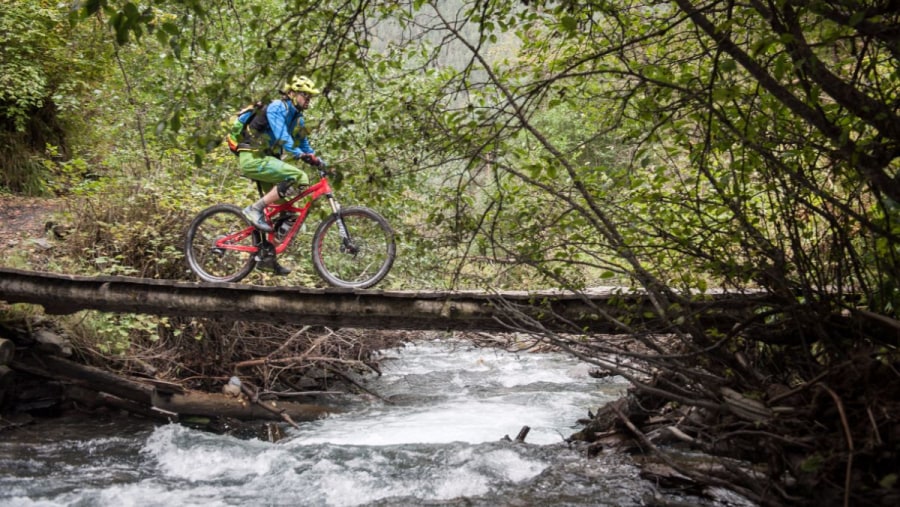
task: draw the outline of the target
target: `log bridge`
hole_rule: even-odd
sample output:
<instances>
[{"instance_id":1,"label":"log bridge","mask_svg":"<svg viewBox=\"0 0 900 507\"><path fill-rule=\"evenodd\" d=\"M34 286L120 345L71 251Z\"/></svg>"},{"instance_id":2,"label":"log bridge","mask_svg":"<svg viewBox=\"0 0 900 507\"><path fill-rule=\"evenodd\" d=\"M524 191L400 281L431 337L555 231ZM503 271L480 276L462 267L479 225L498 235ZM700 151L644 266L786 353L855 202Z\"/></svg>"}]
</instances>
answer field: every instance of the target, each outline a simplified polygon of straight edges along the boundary
<instances>
[{"instance_id":1,"label":"log bridge","mask_svg":"<svg viewBox=\"0 0 900 507\"><path fill-rule=\"evenodd\" d=\"M611 334L627 332L612 319L664 331L650 316L648 298L619 288L597 288L578 294L560 291L520 292L351 290L330 288L270 287L241 284L218 284L122 277L88 277L0 268L0 301L42 305L48 314L66 314L89 309L101 311L241 321L262 321L331 327L412 330L507 331L542 328L556 332ZM225 417L247 420L266 419L290 422L315 420L334 409L292 401L262 401L250 396L230 397L223 394L189 391L171 383L150 379L120 378L116 375L54 355L23 355L13 360L14 345L0 336L0 403L6 392L15 391L8 385L14 370L42 378L56 379L65 387L63 398L87 407L110 406L162 420L174 420L193 415ZM728 329L742 312L752 308L752 297L723 294L698 298L694 308L705 324ZM56 384L40 383L49 388Z\"/></svg>"},{"instance_id":2,"label":"log bridge","mask_svg":"<svg viewBox=\"0 0 900 507\"><path fill-rule=\"evenodd\" d=\"M271 287L242 284L191 282L111 276L89 277L0 268L0 302L41 304L48 314L67 314L87 309L109 312L146 314L245 321L260 321L351 328L424 330L507 331L537 325L556 332L624 333L623 329L601 315L627 316L632 323L655 328L646 297L615 287L597 288L578 294L561 291L526 292L522 291L394 291L327 288ZM698 303L708 326L728 329L735 323L734 310L746 310L754 298L743 295L718 294L704 297Z\"/></svg>"}]
</instances>

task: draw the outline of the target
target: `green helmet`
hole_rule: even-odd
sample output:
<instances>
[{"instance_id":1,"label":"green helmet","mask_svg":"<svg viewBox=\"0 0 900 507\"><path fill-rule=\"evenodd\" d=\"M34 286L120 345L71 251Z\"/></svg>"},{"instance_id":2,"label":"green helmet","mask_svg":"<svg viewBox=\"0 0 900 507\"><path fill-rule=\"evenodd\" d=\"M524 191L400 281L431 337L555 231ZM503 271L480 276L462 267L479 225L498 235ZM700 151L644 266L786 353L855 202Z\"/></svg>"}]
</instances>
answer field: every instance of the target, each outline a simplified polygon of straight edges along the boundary
<instances>
[{"instance_id":1,"label":"green helmet","mask_svg":"<svg viewBox=\"0 0 900 507\"><path fill-rule=\"evenodd\" d=\"M321 91L315 88L315 83L309 78L305 76L295 76L287 82L286 82L282 90L284 94L293 91L305 93L311 95L317 95L321 93Z\"/></svg>"}]
</instances>

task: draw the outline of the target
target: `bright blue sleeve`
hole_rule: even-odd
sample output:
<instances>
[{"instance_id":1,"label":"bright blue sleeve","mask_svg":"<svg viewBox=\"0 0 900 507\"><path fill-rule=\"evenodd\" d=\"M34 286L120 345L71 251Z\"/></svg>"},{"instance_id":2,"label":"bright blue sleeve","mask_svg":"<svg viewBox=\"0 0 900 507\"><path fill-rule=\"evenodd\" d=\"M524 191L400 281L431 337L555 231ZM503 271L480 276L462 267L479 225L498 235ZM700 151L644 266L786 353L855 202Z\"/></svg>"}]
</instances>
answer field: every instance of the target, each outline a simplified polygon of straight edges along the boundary
<instances>
[{"instance_id":1,"label":"bright blue sleeve","mask_svg":"<svg viewBox=\"0 0 900 507\"><path fill-rule=\"evenodd\" d=\"M303 118L292 107L288 107L284 101L276 100L271 103L267 109L267 117L272 138L272 145L280 145L285 152L290 153L293 157L298 158L303 154L314 153L306 138L302 139L297 147L290 133L294 128L289 129L289 125L299 121L301 126L303 126Z\"/></svg>"}]
</instances>

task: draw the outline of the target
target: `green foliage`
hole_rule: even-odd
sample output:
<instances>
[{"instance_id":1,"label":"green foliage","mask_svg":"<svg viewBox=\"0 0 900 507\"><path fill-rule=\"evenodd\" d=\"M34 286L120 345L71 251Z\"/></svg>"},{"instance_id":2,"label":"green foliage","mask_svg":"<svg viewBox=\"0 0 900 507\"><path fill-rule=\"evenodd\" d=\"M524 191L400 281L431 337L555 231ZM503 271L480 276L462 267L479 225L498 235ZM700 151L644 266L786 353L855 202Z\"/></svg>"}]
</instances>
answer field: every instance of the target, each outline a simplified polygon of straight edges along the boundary
<instances>
[{"instance_id":1,"label":"green foliage","mask_svg":"<svg viewBox=\"0 0 900 507\"><path fill-rule=\"evenodd\" d=\"M87 31L74 29L68 24L67 8L56 3L42 1L26 2L4 1L0 14L0 143L3 147L0 156L0 183L15 191L32 194L45 194L60 187L52 181L56 174L43 162L48 158L43 149L49 144L58 148L53 157L63 159L69 156L69 135L81 124L77 117L81 103L79 95L100 72L102 61L89 60L86 55L96 58L101 55L87 47L92 39Z\"/></svg>"},{"instance_id":2,"label":"green foliage","mask_svg":"<svg viewBox=\"0 0 900 507\"><path fill-rule=\"evenodd\" d=\"M117 9L104 0L87 0L82 3L83 15L87 17L94 16L102 9L108 17L109 26L114 30L117 45L122 45L128 42L132 33L139 40L147 26L154 18L152 8L146 7L142 10L132 2L123 2L121 8ZM193 5L189 1L186 5Z\"/></svg>"},{"instance_id":3,"label":"green foliage","mask_svg":"<svg viewBox=\"0 0 900 507\"><path fill-rule=\"evenodd\" d=\"M58 29L60 12L43 7L42 2L13 2L5 1L0 16L0 47L3 55L0 61L0 102L4 123L11 122L15 131L23 132L31 114L42 107L53 87L53 80L60 77L48 75L54 61L54 51L64 44Z\"/></svg>"},{"instance_id":4,"label":"green foliage","mask_svg":"<svg viewBox=\"0 0 900 507\"><path fill-rule=\"evenodd\" d=\"M18 304L10 304L3 302L0 306L0 324L6 325L10 323L14 323L36 318L40 318L43 313L42 307L38 305L20 303Z\"/></svg>"},{"instance_id":5,"label":"green foliage","mask_svg":"<svg viewBox=\"0 0 900 507\"><path fill-rule=\"evenodd\" d=\"M93 354L98 354L102 357L113 358L118 357L122 358L127 357L134 351L134 344L159 341L161 330L168 327L168 319L155 316L140 314L114 314L91 311L84 311L66 318L63 325L76 342L87 349Z\"/></svg>"},{"instance_id":6,"label":"green foliage","mask_svg":"<svg viewBox=\"0 0 900 507\"><path fill-rule=\"evenodd\" d=\"M182 252L183 234L191 218L190 208L183 205L187 194L186 187L174 185L168 178L163 181L148 180L129 186L113 180L99 181L96 192L77 201L71 232L62 246L60 253L64 258L79 259L81 263L69 269L105 274L177 279L186 276Z\"/></svg>"},{"instance_id":7,"label":"green foliage","mask_svg":"<svg viewBox=\"0 0 900 507\"><path fill-rule=\"evenodd\" d=\"M702 30L669 25L677 6L619 9L606 5L561 3L533 9L505 1L418 6L422 11L400 9L400 4L320 2L314 8L300 1L286 8L264 1L246 3L161 1L147 7L129 1L82 2L83 26L107 32L99 57L111 72L95 87L104 100L85 109L93 127L80 137L82 152L70 160L62 155L22 171L53 175L45 190L99 191L121 178L132 181L173 176L184 182L193 209L215 201L241 202L254 197L249 185L232 184L228 156L220 144L223 122L237 107L262 96L271 97L286 76L301 72L312 76L327 90L308 113L314 147L344 174L338 194L346 201L379 208L397 228L403 254L396 268L406 278L442 285L472 277L471 283L568 285L659 282L680 289L771 284L774 273L780 285L885 287L870 293L890 294L895 252L890 234L840 236L838 228L892 229L896 217L881 215L851 159L823 158L821 146L839 154L846 139L874 139L876 121L844 114L817 89L795 81L800 72L784 38L748 7L724 14L712 23L734 40L789 94L817 108L846 134L836 137L809 123L780 97L763 88L742 55L713 52ZM892 97L897 84L875 77L896 70L875 52L854 54L837 41L858 35L852 29L806 11L812 22L803 28L808 37L836 49L816 55L870 96ZM114 250L99 256L107 270L146 272ZM21 8L5 22L62 20L58 12ZM455 34L437 21L458 14L466 16ZM834 259L847 256L862 261L852 270ZM413 45L400 35L368 39L366 34L412 34ZM13 37L35 39L35 30L24 30ZM276 13L285 17L279 25L264 22ZM433 32L419 29L424 20L435 23ZM126 239L124 232L110 225L106 231ZM222 179L195 177L208 170ZM846 75L851 62L864 71ZM50 37L44 47L66 39Z\"/></svg>"},{"instance_id":8,"label":"green foliage","mask_svg":"<svg viewBox=\"0 0 900 507\"><path fill-rule=\"evenodd\" d=\"M7 132L0 132L0 165L2 169L0 173L0 188L8 189L13 191L30 195L42 195L47 193L48 189L46 185L46 172L41 160L31 153L31 148L24 140L21 135Z\"/></svg>"}]
</instances>

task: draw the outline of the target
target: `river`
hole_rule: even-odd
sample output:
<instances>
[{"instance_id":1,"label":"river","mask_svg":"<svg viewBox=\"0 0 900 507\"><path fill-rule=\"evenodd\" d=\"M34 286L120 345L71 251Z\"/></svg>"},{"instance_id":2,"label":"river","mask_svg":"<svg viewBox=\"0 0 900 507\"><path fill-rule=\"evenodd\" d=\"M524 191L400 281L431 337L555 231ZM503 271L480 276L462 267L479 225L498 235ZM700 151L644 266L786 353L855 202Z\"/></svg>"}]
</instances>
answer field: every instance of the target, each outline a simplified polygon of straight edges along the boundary
<instances>
[{"instance_id":1,"label":"river","mask_svg":"<svg viewBox=\"0 0 900 507\"><path fill-rule=\"evenodd\" d=\"M59 424L26 427L0 436L0 506L223 506L248 505L375 506L414 505L447 506L546 505L591 506L640 506L663 501L712 506L750 505L723 491L715 499L682 497L657 491L653 484L641 478L627 456L612 452L588 459L564 443L565 437L578 430L575 420L620 395L628 385L621 378L594 379L586 365L556 353L513 353L473 347L458 341L427 341L385 352L382 377L367 380L367 387L389 402L368 395L340 400L345 412L286 431L287 437L276 444L207 433L176 424L157 425L134 419L75 418ZM524 443L506 441L504 436L514 439L524 425L531 428Z\"/></svg>"}]
</instances>

